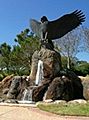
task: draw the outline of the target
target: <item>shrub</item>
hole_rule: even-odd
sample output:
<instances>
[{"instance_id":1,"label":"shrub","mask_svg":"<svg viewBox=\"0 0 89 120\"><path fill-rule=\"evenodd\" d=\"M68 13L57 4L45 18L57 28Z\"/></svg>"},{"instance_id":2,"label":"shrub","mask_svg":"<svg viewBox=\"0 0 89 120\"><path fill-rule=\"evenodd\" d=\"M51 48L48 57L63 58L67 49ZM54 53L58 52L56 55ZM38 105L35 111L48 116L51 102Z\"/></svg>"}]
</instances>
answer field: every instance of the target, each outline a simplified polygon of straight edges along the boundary
<instances>
[{"instance_id":1,"label":"shrub","mask_svg":"<svg viewBox=\"0 0 89 120\"><path fill-rule=\"evenodd\" d=\"M4 75L2 74L0 74L0 80L1 82L4 77Z\"/></svg>"},{"instance_id":2,"label":"shrub","mask_svg":"<svg viewBox=\"0 0 89 120\"><path fill-rule=\"evenodd\" d=\"M81 64L74 66L73 70L76 74L82 76L80 75L84 76L89 75L89 63L81 63Z\"/></svg>"}]
</instances>

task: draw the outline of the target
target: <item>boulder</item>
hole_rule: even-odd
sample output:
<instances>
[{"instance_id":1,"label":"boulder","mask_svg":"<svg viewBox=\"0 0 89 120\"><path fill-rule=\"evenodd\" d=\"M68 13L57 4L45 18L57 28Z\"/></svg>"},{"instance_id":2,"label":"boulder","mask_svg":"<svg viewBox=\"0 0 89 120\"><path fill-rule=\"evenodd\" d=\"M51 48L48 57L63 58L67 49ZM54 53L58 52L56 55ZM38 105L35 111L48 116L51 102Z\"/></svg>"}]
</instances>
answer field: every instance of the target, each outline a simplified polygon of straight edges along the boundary
<instances>
[{"instance_id":1,"label":"boulder","mask_svg":"<svg viewBox=\"0 0 89 120\"><path fill-rule=\"evenodd\" d=\"M3 102L5 103L9 103L18 104L18 101L14 99L8 99Z\"/></svg>"},{"instance_id":2,"label":"boulder","mask_svg":"<svg viewBox=\"0 0 89 120\"><path fill-rule=\"evenodd\" d=\"M16 99L17 96L19 92L19 86L21 81L21 77L19 76L15 76L12 81L11 85L7 94L7 98L10 99Z\"/></svg>"},{"instance_id":3,"label":"boulder","mask_svg":"<svg viewBox=\"0 0 89 120\"><path fill-rule=\"evenodd\" d=\"M75 99L83 99L83 87L81 81L73 72L69 71L68 70L64 76L57 77L54 79L53 80L50 84L47 91L46 90L46 94L45 99L62 100L66 100L67 101Z\"/></svg>"},{"instance_id":4,"label":"boulder","mask_svg":"<svg viewBox=\"0 0 89 120\"><path fill-rule=\"evenodd\" d=\"M46 103L52 103L54 101L52 99L48 99L43 101Z\"/></svg>"},{"instance_id":5,"label":"boulder","mask_svg":"<svg viewBox=\"0 0 89 120\"><path fill-rule=\"evenodd\" d=\"M82 81L83 89L83 95L86 100L89 100L89 80L84 80Z\"/></svg>"},{"instance_id":6,"label":"boulder","mask_svg":"<svg viewBox=\"0 0 89 120\"><path fill-rule=\"evenodd\" d=\"M32 94L32 100L36 102L41 101L43 100L45 93L46 92L49 85L51 81L50 79L45 79L42 81L41 82L40 86L34 87Z\"/></svg>"},{"instance_id":7,"label":"boulder","mask_svg":"<svg viewBox=\"0 0 89 120\"><path fill-rule=\"evenodd\" d=\"M83 87L81 79L72 71L68 70L66 72L66 76L69 77L67 78L71 80L73 88L73 91L74 99L84 99L83 94Z\"/></svg>"},{"instance_id":8,"label":"boulder","mask_svg":"<svg viewBox=\"0 0 89 120\"><path fill-rule=\"evenodd\" d=\"M12 80L14 76L15 75L10 75L6 77L0 82L0 98L5 99L6 99L6 94L8 93L10 85L11 85Z\"/></svg>"},{"instance_id":9,"label":"boulder","mask_svg":"<svg viewBox=\"0 0 89 120\"><path fill-rule=\"evenodd\" d=\"M82 99L75 99L77 100L72 100L67 103L69 104L86 104L88 102L86 100Z\"/></svg>"},{"instance_id":10,"label":"boulder","mask_svg":"<svg viewBox=\"0 0 89 120\"><path fill-rule=\"evenodd\" d=\"M15 76L12 81L11 85L7 94L7 98L10 99L21 99L23 94L24 89L28 86L27 85L26 77L16 76Z\"/></svg>"},{"instance_id":11,"label":"boulder","mask_svg":"<svg viewBox=\"0 0 89 120\"><path fill-rule=\"evenodd\" d=\"M73 90L72 83L66 76L64 80L62 77L58 77L54 79L48 88L45 99L61 100L66 100L67 101L73 99Z\"/></svg>"},{"instance_id":12,"label":"boulder","mask_svg":"<svg viewBox=\"0 0 89 120\"><path fill-rule=\"evenodd\" d=\"M55 99L54 104L65 104L68 103L64 100L56 100Z\"/></svg>"},{"instance_id":13,"label":"boulder","mask_svg":"<svg viewBox=\"0 0 89 120\"><path fill-rule=\"evenodd\" d=\"M44 70L43 68L44 74L44 78L53 78L57 76L61 69L61 57L59 53L53 50L43 48L42 47L40 51L37 51L33 54L32 59L32 65L31 70L30 79L34 81L36 76L38 61L38 60L42 60L43 62Z\"/></svg>"}]
</instances>

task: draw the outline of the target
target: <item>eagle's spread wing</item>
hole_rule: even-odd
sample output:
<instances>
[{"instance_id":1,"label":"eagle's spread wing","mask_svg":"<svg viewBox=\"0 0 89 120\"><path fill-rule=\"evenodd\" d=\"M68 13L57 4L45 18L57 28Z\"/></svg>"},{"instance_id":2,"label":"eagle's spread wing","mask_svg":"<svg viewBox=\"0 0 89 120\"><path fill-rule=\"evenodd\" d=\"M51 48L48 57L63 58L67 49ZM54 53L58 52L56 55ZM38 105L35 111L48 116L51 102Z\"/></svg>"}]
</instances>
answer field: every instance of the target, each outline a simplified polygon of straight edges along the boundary
<instances>
[{"instance_id":1,"label":"eagle's spread wing","mask_svg":"<svg viewBox=\"0 0 89 120\"><path fill-rule=\"evenodd\" d=\"M77 10L71 13L72 14L67 14L58 19L54 21L50 21L48 25L48 39L54 40L52 39L57 39L63 36L78 26L83 22L85 21L85 15L80 11L82 10L79 11Z\"/></svg>"},{"instance_id":2,"label":"eagle's spread wing","mask_svg":"<svg viewBox=\"0 0 89 120\"><path fill-rule=\"evenodd\" d=\"M63 36L69 32L71 31L78 26L83 22L85 21L85 16L81 10L80 11L78 10L75 11L70 14L67 14L56 20L52 21L48 21L46 25L45 23L47 22L42 23L37 21L33 19L30 20L30 25L33 32L40 38L41 38L41 36L42 32L47 33L47 37L46 38L51 40L56 39L57 39Z\"/></svg>"},{"instance_id":3,"label":"eagle's spread wing","mask_svg":"<svg viewBox=\"0 0 89 120\"><path fill-rule=\"evenodd\" d=\"M40 32L41 24L41 23L33 19L30 19L30 26L33 32L40 38L41 38L41 32L40 34L41 30Z\"/></svg>"}]
</instances>

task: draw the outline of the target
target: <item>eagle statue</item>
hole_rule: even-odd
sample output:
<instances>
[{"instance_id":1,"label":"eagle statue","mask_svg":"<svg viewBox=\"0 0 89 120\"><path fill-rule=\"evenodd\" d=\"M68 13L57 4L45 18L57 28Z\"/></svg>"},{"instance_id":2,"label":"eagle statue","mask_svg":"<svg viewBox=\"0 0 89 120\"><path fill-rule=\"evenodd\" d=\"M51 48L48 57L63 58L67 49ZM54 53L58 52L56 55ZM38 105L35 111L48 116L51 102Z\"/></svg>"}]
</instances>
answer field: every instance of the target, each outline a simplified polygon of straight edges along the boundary
<instances>
[{"instance_id":1,"label":"eagle statue","mask_svg":"<svg viewBox=\"0 0 89 120\"><path fill-rule=\"evenodd\" d=\"M63 36L77 27L82 24L82 22L86 21L85 20L85 16L81 10L75 10L75 11L69 14L65 14L65 15L53 21L49 21L46 16L43 16L40 21L40 22L36 20L32 19L30 21L30 26L34 34L36 34L41 40L42 41L48 40L48 42L53 40L56 39L63 37Z\"/></svg>"}]
</instances>

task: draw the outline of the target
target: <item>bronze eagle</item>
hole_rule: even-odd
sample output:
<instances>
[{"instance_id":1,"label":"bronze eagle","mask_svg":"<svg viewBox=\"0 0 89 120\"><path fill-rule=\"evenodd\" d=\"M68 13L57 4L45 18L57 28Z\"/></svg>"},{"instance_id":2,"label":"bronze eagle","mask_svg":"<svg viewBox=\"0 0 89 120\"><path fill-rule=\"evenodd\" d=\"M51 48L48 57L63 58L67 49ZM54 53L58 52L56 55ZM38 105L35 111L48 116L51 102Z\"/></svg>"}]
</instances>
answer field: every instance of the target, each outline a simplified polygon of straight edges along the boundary
<instances>
[{"instance_id":1,"label":"bronze eagle","mask_svg":"<svg viewBox=\"0 0 89 120\"><path fill-rule=\"evenodd\" d=\"M81 10L75 10L75 11L69 14L65 14L65 15L61 17L56 20L52 21L49 21L46 16L44 16L42 17L40 22L36 20L32 19L30 21L30 26L33 32L34 33L42 40L46 39L51 40L57 39L63 37L63 36L77 27L82 24L82 22L86 21L85 20L85 16Z\"/></svg>"}]
</instances>

